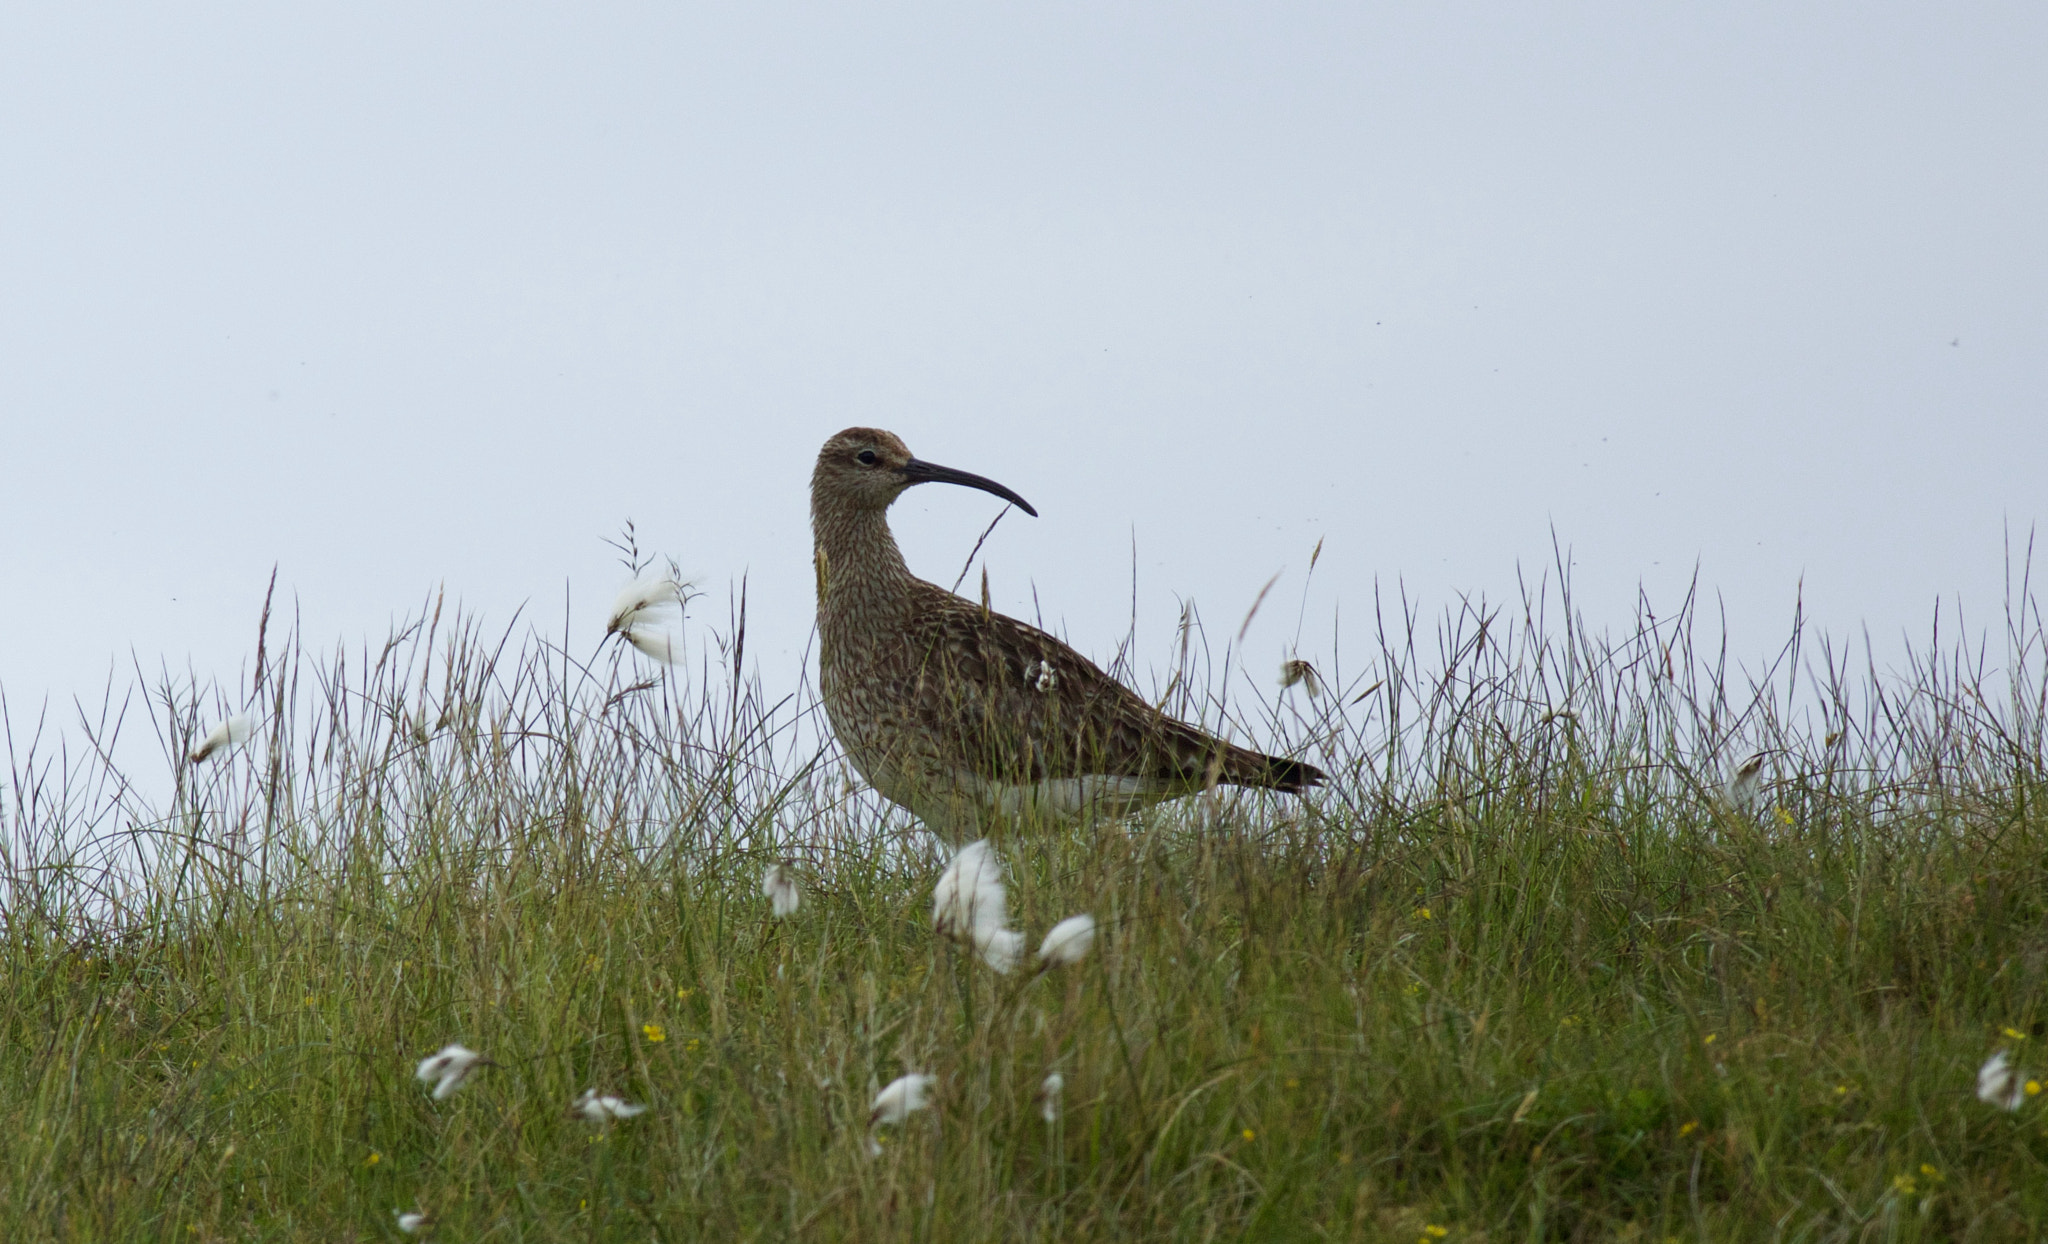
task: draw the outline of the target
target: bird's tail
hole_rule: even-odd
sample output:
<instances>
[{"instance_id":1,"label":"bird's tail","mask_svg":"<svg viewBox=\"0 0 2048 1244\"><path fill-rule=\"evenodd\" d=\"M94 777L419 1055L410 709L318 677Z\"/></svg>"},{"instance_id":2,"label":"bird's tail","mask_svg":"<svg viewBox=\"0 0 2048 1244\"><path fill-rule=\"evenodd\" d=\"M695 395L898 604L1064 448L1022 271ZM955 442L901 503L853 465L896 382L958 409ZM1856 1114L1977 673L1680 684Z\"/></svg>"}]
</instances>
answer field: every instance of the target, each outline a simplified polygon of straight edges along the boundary
<instances>
[{"instance_id":1,"label":"bird's tail","mask_svg":"<svg viewBox=\"0 0 2048 1244\"><path fill-rule=\"evenodd\" d=\"M1200 787L1227 784L1278 791L1284 793L1298 793L1325 782L1328 776L1319 768L1302 761L1268 755L1212 738L1186 727L1188 741L1198 741L1198 750L1183 751L1184 760L1200 759L1199 769L1192 765L1187 765L1187 776L1196 778Z\"/></svg>"},{"instance_id":2,"label":"bird's tail","mask_svg":"<svg viewBox=\"0 0 2048 1244\"><path fill-rule=\"evenodd\" d=\"M1249 778L1229 778L1239 784L1270 789L1286 793L1297 793L1325 782L1328 776L1317 767L1296 760L1247 752L1246 754L1260 769Z\"/></svg>"}]
</instances>

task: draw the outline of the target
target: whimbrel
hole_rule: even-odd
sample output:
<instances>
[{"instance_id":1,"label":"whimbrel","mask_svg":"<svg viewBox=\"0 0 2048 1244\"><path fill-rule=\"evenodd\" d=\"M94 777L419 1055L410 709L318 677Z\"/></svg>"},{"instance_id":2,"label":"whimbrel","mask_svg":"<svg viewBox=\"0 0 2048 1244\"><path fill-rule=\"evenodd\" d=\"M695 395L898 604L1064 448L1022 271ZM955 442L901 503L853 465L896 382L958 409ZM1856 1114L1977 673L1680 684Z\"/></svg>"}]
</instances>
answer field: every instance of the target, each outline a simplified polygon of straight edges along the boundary
<instances>
[{"instance_id":1,"label":"whimbrel","mask_svg":"<svg viewBox=\"0 0 2048 1244\"><path fill-rule=\"evenodd\" d=\"M1325 780L1315 766L1238 747L1166 715L1053 636L919 579L909 571L887 524L886 510L910 486L931 481L958 484L991 492L1035 517L1036 511L1013 491L987 478L917 460L897 436L879 429L849 428L825 442L811 482L823 696L831 726L858 772L885 797L915 813L933 831L959 842L984 835L997 819L1117 815L1222 783L1294 793Z\"/></svg>"}]
</instances>

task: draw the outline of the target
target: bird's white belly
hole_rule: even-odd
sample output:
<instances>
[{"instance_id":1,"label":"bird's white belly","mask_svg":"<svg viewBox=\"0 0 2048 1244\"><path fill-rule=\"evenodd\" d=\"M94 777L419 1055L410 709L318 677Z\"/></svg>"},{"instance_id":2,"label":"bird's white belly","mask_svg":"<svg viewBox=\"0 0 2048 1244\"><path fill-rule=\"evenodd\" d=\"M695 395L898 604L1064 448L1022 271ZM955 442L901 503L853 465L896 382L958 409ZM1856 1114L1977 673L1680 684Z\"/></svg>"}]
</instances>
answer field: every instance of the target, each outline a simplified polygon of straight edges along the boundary
<instances>
[{"instance_id":1,"label":"bird's white belly","mask_svg":"<svg viewBox=\"0 0 2048 1244\"><path fill-rule=\"evenodd\" d=\"M1030 813L1068 817L1087 812L1117 813L1161 793L1156 783L1143 778L1118 775L1088 775L1072 778L1049 779L1027 784L1001 783L969 775L963 784L971 786L989 808L1005 816L1014 817Z\"/></svg>"}]
</instances>

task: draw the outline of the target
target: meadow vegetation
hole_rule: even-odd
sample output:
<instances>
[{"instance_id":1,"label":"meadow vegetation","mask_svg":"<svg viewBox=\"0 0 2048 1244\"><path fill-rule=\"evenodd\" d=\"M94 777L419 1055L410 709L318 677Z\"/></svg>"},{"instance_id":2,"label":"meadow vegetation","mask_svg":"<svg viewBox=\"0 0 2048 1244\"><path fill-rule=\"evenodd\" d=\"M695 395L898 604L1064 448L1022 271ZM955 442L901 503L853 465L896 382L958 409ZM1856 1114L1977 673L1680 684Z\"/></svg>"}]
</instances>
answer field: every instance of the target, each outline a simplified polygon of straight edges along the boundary
<instances>
[{"instance_id":1,"label":"meadow vegetation","mask_svg":"<svg viewBox=\"0 0 2048 1244\"><path fill-rule=\"evenodd\" d=\"M1365 652L1320 655L1316 690L1239 667L1190 614L1152 691L1175 712L1329 769L1333 782L1308 800L1217 792L1125 822L1018 830L996 841L1029 944L1066 915L1093 913L1101 935L1079 964L1000 975L931 931L931 890L949 854L842 769L807 684L778 699L744 657L744 607L689 633L688 664L661 668L620 645L580 655L537 633L488 634L432 605L379 650L312 654L287 625L266 621L245 685L220 691L165 678L59 729L9 715L0 983L0 1237L10 1241L398 1239L401 1208L434 1240L2024 1240L2048 1234L2048 1097L2025 1094L2014 1111L1977 1100L1976 1069L2002 1048L2027 1077L2048 1076L2048 840L2044 628L2024 586L1988 644L1939 634L1902 670L1876 670L1796 627L1775 663L1749 672L1701 645L1693 603L1611 638L1581 625L1565 592L1539 586L1509 609L1470 605L1428 623L1389 602ZM123 729L159 739L169 795L149 798L109 761ZM454 1041L490 1060L443 1100L413 1077L417 1061ZM906 1071L936 1076L930 1108L870 1129L874 1094ZM254 737L190 760L212 722L253 707ZM797 912L772 919L760 879L784 861L803 889ZM589 1088L649 1107L605 1124L570 1113ZM1041 1082L1057 1070L1065 1086L1048 1113Z\"/></svg>"}]
</instances>

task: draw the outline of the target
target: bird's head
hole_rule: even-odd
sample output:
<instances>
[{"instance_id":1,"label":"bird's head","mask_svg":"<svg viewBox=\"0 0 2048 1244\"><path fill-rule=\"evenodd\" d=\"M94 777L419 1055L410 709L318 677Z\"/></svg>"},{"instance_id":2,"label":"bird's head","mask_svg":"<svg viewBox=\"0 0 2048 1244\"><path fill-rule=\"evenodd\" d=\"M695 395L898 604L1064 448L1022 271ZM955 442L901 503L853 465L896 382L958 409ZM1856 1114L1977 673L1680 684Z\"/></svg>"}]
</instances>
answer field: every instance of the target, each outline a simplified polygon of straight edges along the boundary
<instances>
[{"instance_id":1,"label":"bird's head","mask_svg":"<svg viewBox=\"0 0 2048 1244\"><path fill-rule=\"evenodd\" d=\"M984 477L923 461L913 456L900 438L882 429L848 428L829 439L820 451L812 481L813 514L827 510L884 511L908 486L928 482L952 483L979 489L1003 498L1036 518L1036 509L1010 489Z\"/></svg>"}]
</instances>

